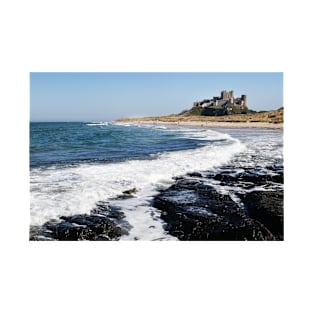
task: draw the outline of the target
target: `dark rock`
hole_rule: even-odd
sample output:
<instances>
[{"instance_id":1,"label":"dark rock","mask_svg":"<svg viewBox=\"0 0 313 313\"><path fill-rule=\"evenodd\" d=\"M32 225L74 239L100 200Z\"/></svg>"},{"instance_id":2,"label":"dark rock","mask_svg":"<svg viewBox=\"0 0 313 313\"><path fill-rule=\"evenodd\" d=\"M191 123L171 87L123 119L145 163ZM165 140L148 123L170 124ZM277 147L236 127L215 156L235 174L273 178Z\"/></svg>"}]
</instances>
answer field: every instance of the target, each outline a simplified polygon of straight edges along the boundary
<instances>
[{"instance_id":1,"label":"dark rock","mask_svg":"<svg viewBox=\"0 0 313 313\"><path fill-rule=\"evenodd\" d=\"M69 241L84 240L115 240L127 233L128 223L122 221L124 215L118 208L109 206L104 203L98 203L96 208L92 210L91 214L79 214L71 216L61 216L59 220L52 220L41 226L31 227L30 232L30 240L65 240Z\"/></svg>"},{"instance_id":2,"label":"dark rock","mask_svg":"<svg viewBox=\"0 0 313 313\"><path fill-rule=\"evenodd\" d=\"M134 197L134 194L138 192L139 190L136 188L131 188L133 189L126 190L121 193L123 194L118 195L113 198L109 199L112 200L123 200L128 199Z\"/></svg>"},{"instance_id":3,"label":"dark rock","mask_svg":"<svg viewBox=\"0 0 313 313\"><path fill-rule=\"evenodd\" d=\"M274 188L275 190L274 184L284 184L284 175L283 170L279 167L272 166L265 169L256 167L254 168L243 168L239 169L226 167L223 167L220 173L215 174L211 172L205 173L205 177L209 179L213 179L219 182L220 185L225 186L230 186L239 187L247 190L252 188L256 186L261 186L265 188Z\"/></svg>"},{"instance_id":4,"label":"dark rock","mask_svg":"<svg viewBox=\"0 0 313 313\"><path fill-rule=\"evenodd\" d=\"M133 194L139 191L138 190L137 188L133 188L125 191L123 191L123 194L127 194L128 195Z\"/></svg>"},{"instance_id":5,"label":"dark rock","mask_svg":"<svg viewBox=\"0 0 313 313\"><path fill-rule=\"evenodd\" d=\"M98 202L95 208L91 210L91 215L101 215L111 219L122 220L125 216L124 214L119 207L113 206L105 202Z\"/></svg>"},{"instance_id":6,"label":"dark rock","mask_svg":"<svg viewBox=\"0 0 313 313\"><path fill-rule=\"evenodd\" d=\"M283 184L284 182L284 173L282 172L277 174L276 174L272 176L272 181L274 182Z\"/></svg>"},{"instance_id":7,"label":"dark rock","mask_svg":"<svg viewBox=\"0 0 313 313\"><path fill-rule=\"evenodd\" d=\"M247 193L243 200L248 212L250 217L257 220L270 230L278 239L283 240L283 191L278 190L276 191L254 191Z\"/></svg>"},{"instance_id":8,"label":"dark rock","mask_svg":"<svg viewBox=\"0 0 313 313\"><path fill-rule=\"evenodd\" d=\"M32 241L47 241L54 240L52 231L48 229L42 229L42 227L38 226L31 226L30 229L29 240Z\"/></svg>"},{"instance_id":9,"label":"dark rock","mask_svg":"<svg viewBox=\"0 0 313 313\"><path fill-rule=\"evenodd\" d=\"M87 238L89 234L89 229L83 226L74 225L68 222L62 222L58 224L56 224L54 230L56 239L61 240L68 240L72 241L77 240L82 240Z\"/></svg>"},{"instance_id":10,"label":"dark rock","mask_svg":"<svg viewBox=\"0 0 313 313\"><path fill-rule=\"evenodd\" d=\"M180 240L274 240L274 237L263 225L247 216L229 196L218 193L212 186L197 182L185 180L179 180L168 189L160 193L154 200L154 206L162 211L161 217L167 223L166 229L171 235L175 236Z\"/></svg>"},{"instance_id":11,"label":"dark rock","mask_svg":"<svg viewBox=\"0 0 313 313\"><path fill-rule=\"evenodd\" d=\"M224 182L237 181L238 177L239 176L234 173L225 172L219 173L212 177L216 180L222 181Z\"/></svg>"},{"instance_id":12,"label":"dark rock","mask_svg":"<svg viewBox=\"0 0 313 313\"><path fill-rule=\"evenodd\" d=\"M198 172L192 172L194 173L189 173L188 176L193 177L202 177L202 174Z\"/></svg>"},{"instance_id":13,"label":"dark rock","mask_svg":"<svg viewBox=\"0 0 313 313\"><path fill-rule=\"evenodd\" d=\"M119 195L111 199L112 200L125 200L133 197L133 195L129 194L123 194Z\"/></svg>"}]
</instances>

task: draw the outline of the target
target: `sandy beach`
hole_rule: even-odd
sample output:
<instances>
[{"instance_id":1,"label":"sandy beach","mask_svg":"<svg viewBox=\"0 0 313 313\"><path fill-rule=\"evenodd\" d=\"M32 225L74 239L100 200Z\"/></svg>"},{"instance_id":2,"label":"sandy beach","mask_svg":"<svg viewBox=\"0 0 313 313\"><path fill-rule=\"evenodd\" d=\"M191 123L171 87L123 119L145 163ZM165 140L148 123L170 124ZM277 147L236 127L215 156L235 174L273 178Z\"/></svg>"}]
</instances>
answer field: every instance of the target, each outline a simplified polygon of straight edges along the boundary
<instances>
[{"instance_id":1,"label":"sandy beach","mask_svg":"<svg viewBox=\"0 0 313 313\"><path fill-rule=\"evenodd\" d=\"M211 128L257 128L278 129L283 130L283 123L278 123L256 122L225 122L203 121L184 121L170 122L150 120L134 120L129 123L144 124L164 125L186 126L191 126Z\"/></svg>"}]
</instances>

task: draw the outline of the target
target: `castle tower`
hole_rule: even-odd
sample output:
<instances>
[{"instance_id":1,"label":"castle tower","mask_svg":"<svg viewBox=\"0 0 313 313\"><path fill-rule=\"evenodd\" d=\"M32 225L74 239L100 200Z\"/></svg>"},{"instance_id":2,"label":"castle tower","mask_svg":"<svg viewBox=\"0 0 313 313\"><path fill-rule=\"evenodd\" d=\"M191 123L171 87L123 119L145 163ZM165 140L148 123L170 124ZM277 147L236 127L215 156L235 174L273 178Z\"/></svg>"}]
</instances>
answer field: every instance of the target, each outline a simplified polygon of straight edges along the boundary
<instances>
[{"instance_id":1,"label":"castle tower","mask_svg":"<svg viewBox=\"0 0 313 313\"><path fill-rule=\"evenodd\" d=\"M234 91L232 90L230 91L229 92L229 99L232 100L234 99Z\"/></svg>"},{"instance_id":2,"label":"castle tower","mask_svg":"<svg viewBox=\"0 0 313 313\"><path fill-rule=\"evenodd\" d=\"M230 91L229 92L229 99L231 104L235 103L234 102L234 91L232 90Z\"/></svg>"},{"instance_id":3,"label":"castle tower","mask_svg":"<svg viewBox=\"0 0 313 313\"><path fill-rule=\"evenodd\" d=\"M223 90L221 93L221 99L224 100L228 100L228 94L226 90Z\"/></svg>"},{"instance_id":4,"label":"castle tower","mask_svg":"<svg viewBox=\"0 0 313 313\"><path fill-rule=\"evenodd\" d=\"M246 95L242 95L241 98L242 101L241 102L242 104L240 105L247 107L247 96Z\"/></svg>"}]
</instances>

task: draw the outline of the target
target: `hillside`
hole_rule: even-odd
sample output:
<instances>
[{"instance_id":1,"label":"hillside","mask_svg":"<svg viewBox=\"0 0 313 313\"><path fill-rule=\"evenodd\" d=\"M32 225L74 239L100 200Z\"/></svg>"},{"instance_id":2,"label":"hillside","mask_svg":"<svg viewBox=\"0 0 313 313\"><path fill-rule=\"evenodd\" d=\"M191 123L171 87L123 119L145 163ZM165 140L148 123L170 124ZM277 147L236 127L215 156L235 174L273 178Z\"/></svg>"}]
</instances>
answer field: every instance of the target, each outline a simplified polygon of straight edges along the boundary
<instances>
[{"instance_id":1,"label":"hillside","mask_svg":"<svg viewBox=\"0 0 313 313\"><path fill-rule=\"evenodd\" d=\"M180 115L188 116L192 115L211 116L221 116L237 114L242 114L253 113L246 107L242 107L237 105L233 105L229 104L231 105L220 106L200 107L194 107L189 110L183 111Z\"/></svg>"},{"instance_id":2,"label":"hillside","mask_svg":"<svg viewBox=\"0 0 313 313\"><path fill-rule=\"evenodd\" d=\"M162 122L176 123L179 122L191 122L195 121L204 122L254 122L273 123L277 124L279 123L283 123L284 110L285 109L281 108L277 110L266 111L242 114L236 114L220 116L209 116L197 115L191 114L186 111L180 114L175 115L147 117L137 118L123 118L116 120L119 122L142 122L146 121L157 122L155 121Z\"/></svg>"}]
</instances>

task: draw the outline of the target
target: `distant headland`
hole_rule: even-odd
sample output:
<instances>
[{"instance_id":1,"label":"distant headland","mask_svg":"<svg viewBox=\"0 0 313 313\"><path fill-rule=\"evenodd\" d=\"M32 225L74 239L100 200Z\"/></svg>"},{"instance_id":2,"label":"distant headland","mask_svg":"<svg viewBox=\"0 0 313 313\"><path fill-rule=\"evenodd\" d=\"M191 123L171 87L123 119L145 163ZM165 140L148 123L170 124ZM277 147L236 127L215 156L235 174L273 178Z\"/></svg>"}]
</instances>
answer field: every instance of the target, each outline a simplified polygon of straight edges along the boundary
<instances>
[{"instance_id":1,"label":"distant headland","mask_svg":"<svg viewBox=\"0 0 313 313\"><path fill-rule=\"evenodd\" d=\"M245 127L254 128L268 128L283 129L283 121L284 111L283 107L276 110L266 111L255 111L248 108L247 95L242 95L239 97L235 97L233 89L230 91L222 90L220 96L216 96L210 99L205 99L201 101L195 101L190 109L185 110L180 113L166 116L160 116L136 118L122 118L117 120L118 122L157 123L194 126L215 127L226 127L241 128Z\"/></svg>"}]
</instances>

